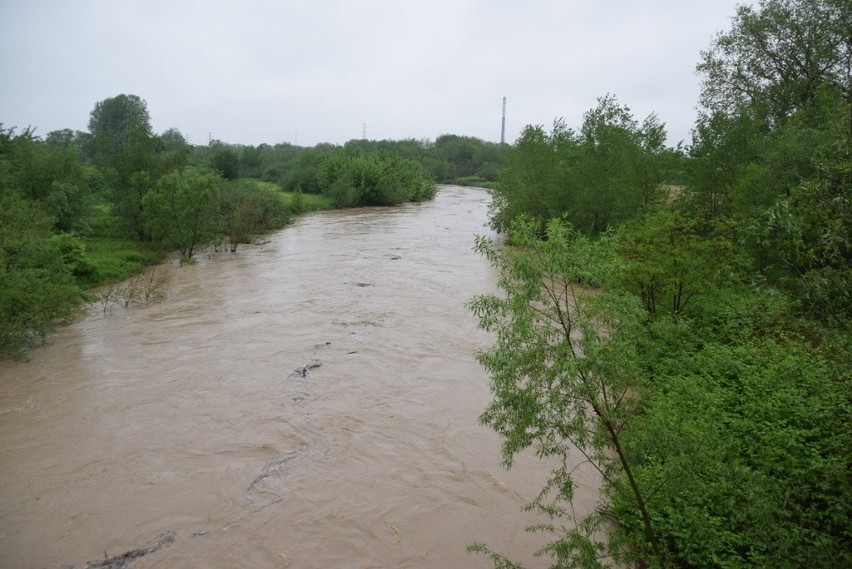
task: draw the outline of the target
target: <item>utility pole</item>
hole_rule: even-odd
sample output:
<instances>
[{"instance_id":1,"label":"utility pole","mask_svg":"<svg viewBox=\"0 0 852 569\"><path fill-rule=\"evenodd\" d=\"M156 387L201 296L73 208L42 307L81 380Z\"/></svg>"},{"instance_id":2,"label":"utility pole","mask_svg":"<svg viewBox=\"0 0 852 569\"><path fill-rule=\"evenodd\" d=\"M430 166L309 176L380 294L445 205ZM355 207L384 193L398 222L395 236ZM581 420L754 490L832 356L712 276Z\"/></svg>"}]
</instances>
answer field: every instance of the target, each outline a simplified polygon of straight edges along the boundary
<instances>
[{"instance_id":1,"label":"utility pole","mask_svg":"<svg viewBox=\"0 0 852 569\"><path fill-rule=\"evenodd\" d=\"M365 141L366 141L366 130L367 126L366 123L363 123L362 128L362 140Z\"/></svg>"},{"instance_id":2,"label":"utility pole","mask_svg":"<svg viewBox=\"0 0 852 569\"><path fill-rule=\"evenodd\" d=\"M506 98L504 95L502 103L502 119L501 138L500 140L501 144L505 144L505 136L506 114Z\"/></svg>"}]
</instances>

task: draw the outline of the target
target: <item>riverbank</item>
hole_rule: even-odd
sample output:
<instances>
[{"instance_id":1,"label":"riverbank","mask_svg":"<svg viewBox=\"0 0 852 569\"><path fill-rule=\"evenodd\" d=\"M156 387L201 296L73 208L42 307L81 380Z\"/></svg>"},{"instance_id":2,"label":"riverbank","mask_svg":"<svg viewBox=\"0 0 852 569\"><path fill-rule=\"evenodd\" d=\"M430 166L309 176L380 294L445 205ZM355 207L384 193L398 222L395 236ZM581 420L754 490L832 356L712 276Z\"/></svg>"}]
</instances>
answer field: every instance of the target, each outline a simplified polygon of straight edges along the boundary
<instances>
[{"instance_id":1,"label":"riverbank","mask_svg":"<svg viewBox=\"0 0 852 569\"><path fill-rule=\"evenodd\" d=\"M133 240L126 237L121 227L121 220L110 213L105 206L95 210L100 214L91 220L91 234L78 237L84 248L77 276L78 285L84 289L92 289L131 278L147 267L161 262L174 252L169 249L163 249L148 241ZM270 191L275 191L280 197L282 204L290 212L287 223L268 229L272 231L282 228L296 216L315 211L334 209L331 200L321 195L281 191L273 184L259 180L244 179L243 182Z\"/></svg>"}]
</instances>

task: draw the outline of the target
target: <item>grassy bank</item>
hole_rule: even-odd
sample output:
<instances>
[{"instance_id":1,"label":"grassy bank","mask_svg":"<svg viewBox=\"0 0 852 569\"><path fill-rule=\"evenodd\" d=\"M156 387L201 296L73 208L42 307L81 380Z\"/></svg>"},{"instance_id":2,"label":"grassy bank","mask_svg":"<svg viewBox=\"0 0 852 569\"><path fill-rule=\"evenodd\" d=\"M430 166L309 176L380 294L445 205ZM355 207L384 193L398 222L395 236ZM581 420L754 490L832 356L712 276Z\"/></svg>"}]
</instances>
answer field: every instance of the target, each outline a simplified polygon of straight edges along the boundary
<instances>
[{"instance_id":1,"label":"grassy bank","mask_svg":"<svg viewBox=\"0 0 852 569\"><path fill-rule=\"evenodd\" d=\"M123 231L120 218L112 214L106 204L94 208L95 215L90 222L91 234L79 238L84 247L84 261L76 275L78 283L82 288L92 288L128 279L146 267L162 262L172 251L161 249L156 243L139 241L129 238ZM281 192L276 184L254 179L242 179L242 183L274 193L279 196L283 205L294 215L333 208L331 200L325 196L298 192Z\"/></svg>"}]
</instances>

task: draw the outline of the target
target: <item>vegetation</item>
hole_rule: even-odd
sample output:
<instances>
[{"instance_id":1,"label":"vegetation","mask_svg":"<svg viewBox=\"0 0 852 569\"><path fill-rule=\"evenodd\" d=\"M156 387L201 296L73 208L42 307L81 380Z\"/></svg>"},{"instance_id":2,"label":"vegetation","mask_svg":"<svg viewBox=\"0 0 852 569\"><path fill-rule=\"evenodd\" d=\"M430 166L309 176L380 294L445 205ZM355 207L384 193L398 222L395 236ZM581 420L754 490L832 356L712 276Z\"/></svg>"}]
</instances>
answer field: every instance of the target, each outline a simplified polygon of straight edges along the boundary
<instances>
[{"instance_id":1,"label":"vegetation","mask_svg":"<svg viewBox=\"0 0 852 569\"><path fill-rule=\"evenodd\" d=\"M419 164L423 176L437 183L457 183L463 185L484 185L493 184L503 163L505 146L471 137L452 135L441 135L434 141L409 139L397 141L351 140L341 147L323 143L311 148L305 148L286 143L254 146L229 145L213 139L208 146L194 146L189 160L193 165L211 167L227 179L254 178L278 184L284 190L294 193L297 189L306 194L322 194L320 177L323 163L330 155L365 156L379 155L392 156Z\"/></svg>"},{"instance_id":2,"label":"vegetation","mask_svg":"<svg viewBox=\"0 0 852 569\"><path fill-rule=\"evenodd\" d=\"M697 68L703 74L702 110L687 152L663 149L662 127L653 117L640 125L611 97L603 97L575 133L558 120L551 132L529 126L508 153L494 196L491 225L510 232L514 247L501 249L481 239L476 247L497 267L502 294L477 297L470 303L483 328L495 333L495 345L479 357L491 376L494 400L480 418L503 437L506 464L526 448L557 465L541 494L528 506L544 519L530 530L551 532L552 540L541 552L557 567L639 566L644 567L828 567L851 564L852 532L848 515L852 501L849 475L852 311L849 292L852 287L852 168L852 12L848 3L831 0L762 0L757 7L739 7L730 31L718 34ZM600 509L585 519L574 518L572 467L581 462L591 463L604 477ZM470 549L490 555L498 568L518 566L482 543Z\"/></svg>"},{"instance_id":3,"label":"vegetation","mask_svg":"<svg viewBox=\"0 0 852 569\"><path fill-rule=\"evenodd\" d=\"M676 173L683 156L665 148L665 129L654 115L647 117L640 126L627 107L619 104L613 96L608 95L598 100L598 106L586 113L581 129L577 132L567 128L563 120L557 120L549 134L540 126L526 126L516 144L507 151L506 164L494 193L491 224L496 230L507 231L515 220L523 215L530 215L542 221L565 215L583 232L594 234L646 211L660 198L660 185Z\"/></svg>"},{"instance_id":4,"label":"vegetation","mask_svg":"<svg viewBox=\"0 0 852 569\"><path fill-rule=\"evenodd\" d=\"M43 337L57 319L65 318L73 314L80 299L80 292L74 281L73 270L79 256L73 241L63 243L51 240L51 218L31 202L15 194L3 192L0 196L0 275L3 285L3 293L0 297L0 347L16 347L25 343L35 335Z\"/></svg>"},{"instance_id":5,"label":"vegetation","mask_svg":"<svg viewBox=\"0 0 852 569\"><path fill-rule=\"evenodd\" d=\"M550 130L530 125L512 147L449 134L432 141L360 141L304 148L289 144L242 146L215 141L191 148L177 129L154 134L144 100L124 94L95 104L87 132L54 131L42 140L29 131L0 130L0 351L16 350L46 333L54 323L73 316L88 286L105 285L98 297L103 310L157 296L169 275L139 270L175 249L188 261L200 247L227 242L231 251L301 212L317 208L395 204L432 198L437 180L494 185L490 225L511 235L510 248L479 239L476 248L494 264L502 294L475 297L469 305L496 343L478 357L491 376L494 399L480 418L502 436L506 465L527 449L556 465L546 485L529 506L543 521L530 529L552 535L542 552L557 567L821 567L850 565L852 492L849 477L852 310L852 36L852 11L847 0L760 0L757 5L738 8L729 30L719 34L701 57L701 110L689 148L666 148L664 126L653 114L640 122L612 95L603 96L575 130L558 119ZM599 509L581 520L573 516L573 467L591 463L605 481ZM518 566L483 543L470 548L488 554L499 568Z\"/></svg>"},{"instance_id":6,"label":"vegetation","mask_svg":"<svg viewBox=\"0 0 852 569\"><path fill-rule=\"evenodd\" d=\"M29 129L19 134L0 125L0 276L0 354L15 353L35 338L44 336L56 322L73 316L91 287L103 287L98 295L105 312L121 299L126 304L155 295L138 293L155 282L159 291L165 279L144 278L138 274L145 267L161 260L171 251L177 251L185 263L200 249L212 244L217 251L224 242L232 253L242 244L251 243L258 234L286 225L295 214L334 207L388 205L432 199L437 188L424 164L435 161L431 144L412 141L350 144L343 148L323 144L309 150L289 145L244 147L213 141L206 147L191 147L177 128L154 134L145 100L135 95L122 94L96 103L91 113L88 132L65 130L51 132L42 140ZM442 137L440 154L449 156L456 141L472 149L488 146L477 139ZM475 173L477 161L464 153L466 161L460 172ZM116 284L129 278L133 286Z\"/></svg>"},{"instance_id":7,"label":"vegetation","mask_svg":"<svg viewBox=\"0 0 852 569\"><path fill-rule=\"evenodd\" d=\"M397 154L384 153L372 154L350 153L345 151L332 153L321 162L318 183L320 192L331 199L335 207L374 206L388 206L410 201L425 201L433 198L436 191L436 185L425 176L416 161L400 158Z\"/></svg>"}]
</instances>

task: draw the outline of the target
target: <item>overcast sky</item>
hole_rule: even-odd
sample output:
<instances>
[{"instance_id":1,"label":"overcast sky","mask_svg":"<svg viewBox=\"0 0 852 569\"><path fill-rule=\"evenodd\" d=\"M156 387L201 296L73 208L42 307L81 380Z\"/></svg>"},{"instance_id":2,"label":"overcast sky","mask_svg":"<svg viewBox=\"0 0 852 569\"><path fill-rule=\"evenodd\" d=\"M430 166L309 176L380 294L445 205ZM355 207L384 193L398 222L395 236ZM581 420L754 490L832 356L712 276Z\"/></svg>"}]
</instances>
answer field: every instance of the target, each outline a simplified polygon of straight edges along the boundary
<instances>
[{"instance_id":1,"label":"overcast sky","mask_svg":"<svg viewBox=\"0 0 852 569\"><path fill-rule=\"evenodd\" d=\"M699 84L695 66L717 31L728 30L736 5L752 2L728 0L246 0L0 0L0 121L6 128L32 126L40 136L60 128L87 130L89 115L96 102L122 93L135 94L146 100L155 132L177 127L194 144L206 144L209 136L229 143L250 144L289 142L308 147L323 141L338 144L365 134L370 139L434 139L444 133L475 136L495 143L500 140L502 97L507 97L506 141L513 142L526 124L550 125L562 116L570 127L580 126L583 113L596 105L596 98L611 92L641 120L653 111L667 125L671 144L686 140L695 121Z\"/></svg>"}]
</instances>

